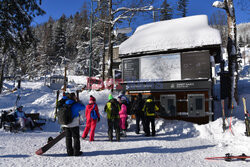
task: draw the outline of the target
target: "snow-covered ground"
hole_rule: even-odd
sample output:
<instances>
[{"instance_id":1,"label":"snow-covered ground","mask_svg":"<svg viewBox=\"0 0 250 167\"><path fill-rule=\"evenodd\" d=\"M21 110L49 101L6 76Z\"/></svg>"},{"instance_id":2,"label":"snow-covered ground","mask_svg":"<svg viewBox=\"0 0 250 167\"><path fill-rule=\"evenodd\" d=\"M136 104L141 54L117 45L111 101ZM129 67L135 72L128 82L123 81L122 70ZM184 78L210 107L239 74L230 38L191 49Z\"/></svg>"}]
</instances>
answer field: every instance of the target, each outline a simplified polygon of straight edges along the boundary
<instances>
[{"instance_id":1,"label":"snow-covered ground","mask_svg":"<svg viewBox=\"0 0 250 167\"><path fill-rule=\"evenodd\" d=\"M250 166L250 160L246 161L238 161L228 162L221 160L217 161L205 160L204 157L219 156L223 156L227 153L232 153L235 155L239 155L243 153L250 155L250 137L244 136L245 128L242 102L233 110L232 126L234 137L229 130L223 134L220 107L215 107L215 121L205 125L199 125L182 121L168 121L160 119L156 119L156 127L157 135L154 137L144 137L143 134L136 135L134 132L135 126L135 120L130 121L129 129L126 138L121 138L120 142L108 142L106 115L103 110L106 101L108 97L109 91L94 91L90 92L86 91L80 93L80 100L87 104L90 94L96 97L101 113L101 121L97 124L95 142L90 142L87 140L81 140L81 148L83 155L79 157L68 157L66 153L65 139L62 140L43 155L39 156L35 154L35 151L46 143L49 136L54 137L58 135L60 128L58 124L50 121L53 115L55 104L56 93L50 89L43 85L43 81L38 81L34 82L24 81L19 92L21 97L18 105L23 105L26 113L40 113L41 117L46 118L47 122L42 131L38 129L31 131L15 133L6 132L0 128L0 167L8 167L6 166L14 167L51 166L55 167L88 166L120 166L118 167L126 166L135 167L139 166L170 167L207 167L211 166L226 167L236 167ZM6 89L0 96L0 110L6 110L14 108L15 103L18 92L11 93ZM250 77L246 76L239 81L240 97L244 96L247 100L247 108L250 109ZM84 83L83 78L79 79L76 77L69 77L77 83ZM10 82L5 82L5 87L11 89L13 84ZM80 133L82 134L85 125L82 125ZM214 106L220 106L218 100Z\"/></svg>"}]
</instances>

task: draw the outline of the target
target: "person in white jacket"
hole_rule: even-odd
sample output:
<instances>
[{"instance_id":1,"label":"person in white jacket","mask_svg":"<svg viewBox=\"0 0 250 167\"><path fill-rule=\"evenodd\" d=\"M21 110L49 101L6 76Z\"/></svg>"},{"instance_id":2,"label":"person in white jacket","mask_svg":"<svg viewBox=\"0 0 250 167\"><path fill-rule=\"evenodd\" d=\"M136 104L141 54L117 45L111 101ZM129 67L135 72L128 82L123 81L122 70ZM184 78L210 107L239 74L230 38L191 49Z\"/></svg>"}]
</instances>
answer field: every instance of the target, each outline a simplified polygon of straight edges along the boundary
<instances>
[{"instance_id":1,"label":"person in white jacket","mask_svg":"<svg viewBox=\"0 0 250 167\"><path fill-rule=\"evenodd\" d=\"M63 129L65 129L66 133L66 144L67 152L68 156L80 156L82 153L82 151L80 151L80 132L79 128L80 124L80 117L79 112L83 110L85 110L85 105L84 105L80 102L79 101L76 96L75 93L71 93L65 103L67 105L71 105L72 119L73 119L72 122L66 125L62 125ZM74 145L72 147L72 137L74 141Z\"/></svg>"}]
</instances>

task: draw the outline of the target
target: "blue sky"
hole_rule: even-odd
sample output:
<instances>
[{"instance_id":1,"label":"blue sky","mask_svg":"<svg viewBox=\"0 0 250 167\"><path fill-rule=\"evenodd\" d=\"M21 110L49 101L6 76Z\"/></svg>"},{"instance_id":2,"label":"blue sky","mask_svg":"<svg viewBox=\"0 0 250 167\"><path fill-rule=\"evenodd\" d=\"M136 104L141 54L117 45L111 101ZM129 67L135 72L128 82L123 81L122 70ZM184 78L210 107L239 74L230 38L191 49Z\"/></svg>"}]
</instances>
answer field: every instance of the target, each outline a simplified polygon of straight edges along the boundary
<instances>
[{"instance_id":1,"label":"blue sky","mask_svg":"<svg viewBox=\"0 0 250 167\"><path fill-rule=\"evenodd\" d=\"M42 0L42 6L41 6L46 12L46 14L42 16L38 17L35 18L33 24L34 25L46 22L51 15L53 19L58 19L63 13L68 17L75 14L76 12L80 10L83 5L84 1L85 1L90 5L91 0ZM217 10L219 10L224 11L221 9L219 9L212 7L212 3L216 0L189 0L188 11L187 15L189 16L194 15L204 14L208 15L208 17ZM235 3L236 17L236 20L237 24L246 22L250 22L250 15L248 10L248 15L246 10L243 11L240 7L240 6ZM147 21L140 21L135 25L133 27L135 26L135 28L140 25L148 22L152 22L153 20L148 19ZM171 5L175 5L176 0L168 0L168 1ZM156 0L156 4L157 2L159 0ZM234 1L238 1L240 0L236 0ZM248 9L249 10L250 6Z\"/></svg>"}]
</instances>

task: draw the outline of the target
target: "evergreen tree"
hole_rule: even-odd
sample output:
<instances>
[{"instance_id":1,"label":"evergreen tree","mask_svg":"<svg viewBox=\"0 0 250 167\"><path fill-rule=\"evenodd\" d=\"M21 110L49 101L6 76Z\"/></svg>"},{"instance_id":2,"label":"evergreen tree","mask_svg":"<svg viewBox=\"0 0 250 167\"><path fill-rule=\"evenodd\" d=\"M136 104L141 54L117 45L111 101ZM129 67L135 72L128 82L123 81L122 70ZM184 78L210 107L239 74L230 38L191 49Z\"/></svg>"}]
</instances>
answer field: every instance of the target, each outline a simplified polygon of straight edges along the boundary
<instances>
[{"instance_id":1,"label":"evergreen tree","mask_svg":"<svg viewBox=\"0 0 250 167\"><path fill-rule=\"evenodd\" d=\"M163 20L168 20L172 19L173 14L173 10L167 2L167 0L164 0L161 6L162 11L161 9L160 13L161 13L160 18L161 22Z\"/></svg>"},{"instance_id":2,"label":"evergreen tree","mask_svg":"<svg viewBox=\"0 0 250 167\"><path fill-rule=\"evenodd\" d=\"M46 24L45 22L44 28L44 32L43 39L42 37L41 43L43 47L40 47L40 55L46 56L47 58L45 59L50 61L49 62L50 62L56 59L55 56L56 56L55 47L54 32L54 28L55 22L51 16ZM48 63L47 62L43 62L46 63Z\"/></svg>"},{"instance_id":3,"label":"evergreen tree","mask_svg":"<svg viewBox=\"0 0 250 167\"><path fill-rule=\"evenodd\" d=\"M20 49L27 48L27 42L31 41L33 40L33 36L30 29L30 25L32 21L33 17L41 15L45 13L39 6L37 2L37 0L30 0L26 1L20 0L2 0L0 4L0 37L1 35L0 42L0 47L2 51L3 55L4 54L10 49L14 47ZM4 70L6 58L7 55L4 55L4 57L2 60L0 79L0 94L2 91L4 75Z\"/></svg>"},{"instance_id":4,"label":"evergreen tree","mask_svg":"<svg viewBox=\"0 0 250 167\"><path fill-rule=\"evenodd\" d=\"M242 36L240 34L239 39L239 41L238 42L240 46L245 44L244 43Z\"/></svg>"},{"instance_id":5,"label":"evergreen tree","mask_svg":"<svg viewBox=\"0 0 250 167\"><path fill-rule=\"evenodd\" d=\"M12 0L3 0L1 1L0 10L0 37L1 35L0 42L0 48L3 48L3 52L7 51L9 47L10 48L14 46L20 48L26 46L26 42L32 40L33 38L32 34L30 30L30 25L32 21L33 17L41 15L45 13L39 6L37 3L37 0L31 0L27 1L19 0L14 1ZM23 36L24 32L25 30L25 36L24 34Z\"/></svg>"},{"instance_id":6,"label":"evergreen tree","mask_svg":"<svg viewBox=\"0 0 250 167\"><path fill-rule=\"evenodd\" d=\"M177 3L178 7L177 5L177 9L180 13L178 14L182 16L182 17L186 17L187 12L187 8L188 2L190 0L179 0Z\"/></svg>"},{"instance_id":7,"label":"evergreen tree","mask_svg":"<svg viewBox=\"0 0 250 167\"><path fill-rule=\"evenodd\" d=\"M250 39L249 35L246 35L246 44L250 44Z\"/></svg>"},{"instance_id":8,"label":"evergreen tree","mask_svg":"<svg viewBox=\"0 0 250 167\"><path fill-rule=\"evenodd\" d=\"M57 62L61 64L62 62L61 63L60 59L62 60L63 57L66 57L66 42L65 27L66 19L65 15L61 15L63 16L59 19L57 29L56 27L55 43L55 47L56 57L53 58L53 64L56 64Z\"/></svg>"}]
</instances>

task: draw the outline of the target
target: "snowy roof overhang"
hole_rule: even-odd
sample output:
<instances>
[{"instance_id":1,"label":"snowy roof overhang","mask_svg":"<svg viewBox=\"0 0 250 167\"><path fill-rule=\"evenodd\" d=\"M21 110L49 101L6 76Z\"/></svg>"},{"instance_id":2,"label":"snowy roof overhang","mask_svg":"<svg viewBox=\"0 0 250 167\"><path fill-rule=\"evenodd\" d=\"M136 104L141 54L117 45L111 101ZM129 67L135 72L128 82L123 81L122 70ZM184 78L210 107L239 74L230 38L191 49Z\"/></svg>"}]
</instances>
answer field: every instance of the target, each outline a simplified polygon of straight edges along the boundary
<instances>
[{"instance_id":1,"label":"snowy roof overhang","mask_svg":"<svg viewBox=\"0 0 250 167\"><path fill-rule=\"evenodd\" d=\"M138 27L133 35L125 41L120 45L119 50L120 57L125 57L133 55L162 52L171 51L175 51L194 48L199 48L209 46L220 46L222 42L219 31L213 28L208 25L208 19L206 15L196 15L198 16L193 16L176 19L169 20L165 21L161 21L143 25Z\"/></svg>"}]
</instances>

